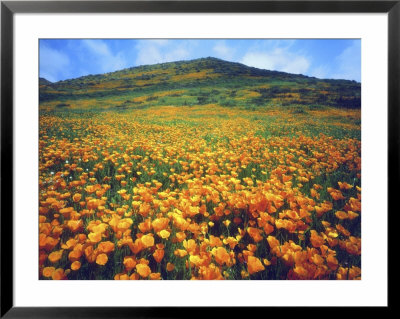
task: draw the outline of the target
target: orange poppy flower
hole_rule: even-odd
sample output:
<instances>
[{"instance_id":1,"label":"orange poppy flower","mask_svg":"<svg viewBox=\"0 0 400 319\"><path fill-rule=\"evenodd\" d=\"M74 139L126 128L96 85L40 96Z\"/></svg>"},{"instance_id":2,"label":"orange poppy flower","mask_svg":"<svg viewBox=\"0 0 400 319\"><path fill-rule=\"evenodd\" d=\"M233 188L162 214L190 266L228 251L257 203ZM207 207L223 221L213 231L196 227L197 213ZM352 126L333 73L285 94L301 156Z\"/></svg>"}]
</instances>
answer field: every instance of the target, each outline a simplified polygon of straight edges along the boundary
<instances>
[{"instance_id":1,"label":"orange poppy flower","mask_svg":"<svg viewBox=\"0 0 400 319\"><path fill-rule=\"evenodd\" d=\"M71 213L74 209L73 207L65 207L67 208L63 208L59 210L59 213L63 215L65 219L66 218L70 218L69 217Z\"/></svg>"},{"instance_id":2,"label":"orange poppy flower","mask_svg":"<svg viewBox=\"0 0 400 319\"><path fill-rule=\"evenodd\" d=\"M80 220L70 220L67 222L67 226L72 232L76 232L82 228L83 226L83 222L80 218Z\"/></svg>"},{"instance_id":3,"label":"orange poppy flower","mask_svg":"<svg viewBox=\"0 0 400 319\"><path fill-rule=\"evenodd\" d=\"M231 221L227 219L228 220L223 221L223 224L227 227L230 225Z\"/></svg>"},{"instance_id":4,"label":"orange poppy flower","mask_svg":"<svg viewBox=\"0 0 400 319\"><path fill-rule=\"evenodd\" d=\"M281 244L279 242L273 235L272 237L271 235L267 237L267 240L271 248L272 249L273 249Z\"/></svg>"},{"instance_id":5,"label":"orange poppy flower","mask_svg":"<svg viewBox=\"0 0 400 319\"><path fill-rule=\"evenodd\" d=\"M149 235L145 235L140 238L142 243L143 243L144 247L150 247L154 246L154 237L152 235L148 234Z\"/></svg>"},{"instance_id":6,"label":"orange poppy flower","mask_svg":"<svg viewBox=\"0 0 400 319\"><path fill-rule=\"evenodd\" d=\"M176 235L175 235L178 242L181 242L186 238L186 234L183 232L177 232Z\"/></svg>"},{"instance_id":7,"label":"orange poppy flower","mask_svg":"<svg viewBox=\"0 0 400 319\"><path fill-rule=\"evenodd\" d=\"M81 258L82 254L82 252L78 250L75 250L71 251L68 255L68 259L72 262L77 261Z\"/></svg>"},{"instance_id":8,"label":"orange poppy flower","mask_svg":"<svg viewBox=\"0 0 400 319\"><path fill-rule=\"evenodd\" d=\"M333 255L329 255L326 259L327 264L330 269L335 270L337 269L338 265L338 261Z\"/></svg>"},{"instance_id":9,"label":"orange poppy flower","mask_svg":"<svg viewBox=\"0 0 400 319\"><path fill-rule=\"evenodd\" d=\"M150 231L152 226L151 225L151 218L147 218L146 220L138 225L139 230L143 233L149 232Z\"/></svg>"},{"instance_id":10,"label":"orange poppy flower","mask_svg":"<svg viewBox=\"0 0 400 319\"><path fill-rule=\"evenodd\" d=\"M113 251L114 251L114 247L115 247L114 243L113 243L109 241L105 241L100 243L99 244L97 248L98 251L103 253L107 254Z\"/></svg>"},{"instance_id":11,"label":"orange poppy flower","mask_svg":"<svg viewBox=\"0 0 400 319\"><path fill-rule=\"evenodd\" d=\"M53 272L51 276L53 280L62 280L66 278L64 271L62 268L59 268L57 269Z\"/></svg>"},{"instance_id":12,"label":"orange poppy flower","mask_svg":"<svg viewBox=\"0 0 400 319\"><path fill-rule=\"evenodd\" d=\"M89 239L92 243L96 243L100 242L102 238L102 234L100 233L94 232L96 233L89 233L88 237Z\"/></svg>"},{"instance_id":13,"label":"orange poppy flower","mask_svg":"<svg viewBox=\"0 0 400 319\"><path fill-rule=\"evenodd\" d=\"M174 264L173 264L169 262L168 261L166 268L167 271L169 272L173 271L175 267Z\"/></svg>"},{"instance_id":14,"label":"orange poppy flower","mask_svg":"<svg viewBox=\"0 0 400 319\"><path fill-rule=\"evenodd\" d=\"M164 239L168 239L170 235L170 232L164 229L163 231L162 229L159 233L160 237Z\"/></svg>"},{"instance_id":15,"label":"orange poppy flower","mask_svg":"<svg viewBox=\"0 0 400 319\"><path fill-rule=\"evenodd\" d=\"M346 212L342 211L337 211L335 214L336 217L341 220L349 218L348 217L348 216Z\"/></svg>"},{"instance_id":16,"label":"orange poppy flower","mask_svg":"<svg viewBox=\"0 0 400 319\"><path fill-rule=\"evenodd\" d=\"M271 265L271 263L268 259L264 258L263 261L264 265L267 266Z\"/></svg>"},{"instance_id":17,"label":"orange poppy flower","mask_svg":"<svg viewBox=\"0 0 400 319\"><path fill-rule=\"evenodd\" d=\"M322 265L324 263L324 259L318 254L314 254L311 258L312 262L317 265Z\"/></svg>"},{"instance_id":18,"label":"orange poppy flower","mask_svg":"<svg viewBox=\"0 0 400 319\"><path fill-rule=\"evenodd\" d=\"M153 256L157 263L160 263L164 256L164 250L162 249L156 249L154 253L153 252Z\"/></svg>"},{"instance_id":19,"label":"orange poppy flower","mask_svg":"<svg viewBox=\"0 0 400 319\"><path fill-rule=\"evenodd\" d=\"M228 237L227 238L223 240L223 243L226 245L230 245L228 246L232 249L234 249L237 244L238 244L238 240L237 240L234 238L230 236Z\"/></svg>"},{"instance_id":20,"label":"orange poppy flower","mask_svg":"<svg viewBox=\"0 0 400 319\"><path fill-rule=\"evenodd\" d=\"M181 257L181 258L187 255L189 253L185 250L181 249L177 249L174 251L174 255Z\"/></svg>"},{"instance_id":21,"label":"orange poppy flower","mask_svg":"<svg viewBox=\"0 0 400 319\"><path fill-rule=\"evenodd\" d=\"M219 238L212 235L210 235L210 240L209 238L210 244L210 246L213 247L217 247L222 246L222 242Z\"/></svg>"},{"instance_id":22,"label":"orange poppy flower","mask_svg":"<svg viewBox=\"0 0 400 319\"><path fill-rule=\"evenodd\" d=\"M230 263L230 256L224 247L216 247L212 249L212 254L214 257L217 263L221 265Z\"/></svg>"},{"instance_id":23,"label":"orange poppy flower","mask_svg":"<svg viewBox=\"0 0 400 319\"><path fill-rule=\"evenodd\" d=\"M161 273L152 273L149 275L149 279L154 280L160 280L161 278Z\"/></svg>"},{"instance_id":24,"label":"orange poppy flower","mask_svg":"<svg viewBox=\"0 0 400 319\"><path fill-rule=\"evenodd\" d=\"M331 196L334 200L338 200L345 199L345 198L341 192L340 190L335 189L331 187L328 187L327 190Z\"/></svg>"},{"instance_id":25,"label":"orange poppy flower","mask_svg":"<svg viewBox=\"0 0 400 319\"><path fill-rule=\"evenodd\" d=\"M125 256L127 257L124 257L123 263L127 271L129 271L133 269L136 265L137 263L134 257L129 256Z\"/></svg>"},{"instance_id":26,"label":"orange poppy flower","mask_svg":"<svg viewBox=\"0 0 400 319\"><path fill-rule=\"evenodd\" d=\"M79 202L81 200L82 196L81 194L77 193L75 194L74 194L72 198L74 202Z\"/></svg>"},{"instance_id":27,"label":"orange poppy flower","mask_svg":"<svg viewBox=\"0 0 400 319\"><path fill-rule=\"evenodd\" d=\"M352 186L354 185L351 185L345 182L341 183L343 182L338 182L339 188L342 189L348 190L354 187Z\"/></svg>"},{"instance_id":28,"label":"orange poppy flower","mask_svg":"<svg viewBox=\"0 0 400 319\"><path fill-rule=\"evenodd\" d=\"M141 250L145 248L145 246L141 240L142 239L138 239L140 238L136 239L134 243L128 243L128 245L132 253L136 254L140 252Z\"/></svg>"},{"instance_id":29,"label":"orange poppy flower","mask_svg":"<svg viewBox=\"0 0 400 319\"><path fill-rule=\"evenodd\" d=\"M78 261L74 261L71 265L71 269L75 271L80 269L81 265L82 264Z\"/></svg>"},{"instance_id":30,"label":"orange poppy flower","mask_svg":"<svg viewBox=\"0 0 400 319\"><path fill-rule=\"evenodd\" d=\"M96 258L96 263L99 265L105 265L108 261L108 256L106 254L103 253L99 254Z\"/></svg>"},{"instance_id":31,"label":"orange poppy flower","mask_svg":"<svg viewBox=\"0 0 400 319\"><path fill-rule=\"evenodd\" d=\"M62 248L65 249L70 249L74 247L77 243L77 240L76 240L72 238L70 239L66 242L67 243L61 245Z\"/></svg>"},{"instance_id":32,"label":"orange poppy flower","mask_svg":"<svg viewBox=\"0 0 400 319\"><path fill-rule=\"evenodd\" d=\"M136 270L139 275L144 278L146 278L150 275L151 271L150 267L148 265L144 264L137 264L136 266Z\"/></svg>"},{"instance_id":33,"label":"orange poppy flower","mask_svg":"<svg viewBox=\"0 0 400 319\"><path fill-rule=\"evenodd\" d=\"M139 280L140 276L139 278L139 274L135 273L132 273L130 277L129 275L129 279L132 280Z\"/></svg>"},{"instance_id":34,"label":"orange poppy flower","mask_svg":"<svg viewBox=\"0 0 400 319\"><path fill-rule=\"evenodd\" d=\"M296 265L294 269L293 270L296 275L297 273L297 276L301 279L306 279L308 276L308 272L304 267L300 265Z\"/></svg>"},{"instance_id":35,"label":"orange poppy flower","mask_svg":"<svg viewBox=\"0 0 400 319\"><path fill-rule=\"evenodd\" d=\"M352 211L348 211L347 214L348 214L348 218L351 220L352 220L358 217L359 215L359 214Z\"/></svg>"},{"instance_id":36,"label":"orange poppy flower","mask_svg":"<svg viewBox=\"0 0 400 319\"><path fill-rule=\"evenodd\" d=\"M265 270L265 268L262 264L259 258L252 256L248 256L247 267L248 267L248 271L250 275L255 273L261 271Z\"/></svg>"},{"instance_id":37,"label":"orange poppy flower","mask_svg":"<svg viewBox=\"0 0 400 319\"><path fill-rule=\"evenodd\" d=\"M130 276L129 276L126 274L121 274L118 279L119 280L130 280Z\"/></svg>"},{"instance_id":38,"label":"orange poppy flower","mask_svg":"<svg viewBox=\"0 0 400 319\"><path fill-rule=\"evenodd\" d=\"M53 275L52 274L55 270L55 268L53 267L45 267L42 272L43 276L49 278Z\"/></svg>"},{"instance_id":39,"label":"orange poppy flower","mask_svg":"<svg viewBox=\"0 0 400 319\"><path fill-rule=\"evenodd\" d=\"M319 236L315 230L311 230L311 234L310 239L312 245L317 248L318 247L322 246L324 244L324 240L323 237Z\"/></svg>"},{"instance_id":40,"label":"orange poppy flower","mask_svg":"<svg viewBox=\"0 0 400 319\"><path fill-rule=\"evenodd\" d=\"M61 249L61 250L53 252L49 254L48 258L50 262L54 263L60 260L62 256L63 252L63 249Z\"/></svg>"},{"instance_id":41,"label":"orange poppy flower","mask_svg":"<svg viewBox=\"0 0 400 319\"><path fill-rule=\"evenodd\" d=\"M117 225L117 230L123 232L130 228L133 223L132 219L130 218L123 218L125 219L121 219Z\"/></svg>"},{"instance_id":42,"label":"orange poppy flower","mask_svg":"<svg viewBox=\"0 0 400 319\"><path fill-rule=\"evenodd\" d=\"M153 220L151 224L155 232L159 232L166 228L168 228L167 227L169 223L169 219L167 218L158 218L154 220Z\"/></svg>"},{"instance_id":43,"label":"orange poppy flower","mask_svg":"<svg viewBox=\"0 0 400 319\"><path fill-rule=\"evenodd\" d=\"M195 241L196 240L190 239L189 240L185 240L183 241L183 245L186 250L189 254L194 254L198 251L198 247Z\"/></svg>"},{"instance_id":44,"label":"orange poppy flower","mask_svg":"<svg viewBox=\"0 0 400 319\"><path fill-rule=\"evenodd\" d=\"M314 197L318 199L319 199L320 195L313 187L310 191L312 197Z\"/></svg>"},{"instance_id":45,"label":"orange poppy flower","mask_svg":"<svg viewBox=\"0 0 400 319\"><path fill-rule=\"evenodd\" d=\"M337 230L345 236L350 236L350 232L341 225L339 224L338 224L335 226Z\"/></svg>"}]
</instances>

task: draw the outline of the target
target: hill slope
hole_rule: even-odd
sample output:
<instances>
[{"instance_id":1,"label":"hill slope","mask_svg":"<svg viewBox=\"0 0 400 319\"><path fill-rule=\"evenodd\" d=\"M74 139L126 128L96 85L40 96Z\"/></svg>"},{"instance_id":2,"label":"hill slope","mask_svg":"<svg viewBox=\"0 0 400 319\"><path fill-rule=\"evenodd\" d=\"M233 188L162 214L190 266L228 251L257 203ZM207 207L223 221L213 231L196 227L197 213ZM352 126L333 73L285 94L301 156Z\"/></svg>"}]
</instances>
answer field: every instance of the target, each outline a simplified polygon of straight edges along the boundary
<instances>
[{"instance_id":1,"label":"hill slope","mask_svg":"<svg viewBox=\"0 0 400 319\"><path fill-rule=\"evenodd\" d=\"M40 86L45 85L51 85L52 83L52 82L44 78L40 77L39 78L39 84Z\"/></svg>"},{"instance_id":2,"label":"hill slope","mask_svg":"<svg viewBox=\"0 0 400 319\"><path fill-rule=\"evenodd\" d=\"M143 108L155 105L190 105L213 104L229 107L236 107L283 106L292 105L313 107L326 106L345 108L360 108L361 84L354 81L342 80L323 80L302 75L296 75L282 72L263 70L214 58L203 58L189 61L182 61L135 67L104 74L83 76L79 78L52 83L48 81L41 80L39 89L40 105L42 109L65 107L81 109L90 108Z\"/></svg>"}]
</instances>

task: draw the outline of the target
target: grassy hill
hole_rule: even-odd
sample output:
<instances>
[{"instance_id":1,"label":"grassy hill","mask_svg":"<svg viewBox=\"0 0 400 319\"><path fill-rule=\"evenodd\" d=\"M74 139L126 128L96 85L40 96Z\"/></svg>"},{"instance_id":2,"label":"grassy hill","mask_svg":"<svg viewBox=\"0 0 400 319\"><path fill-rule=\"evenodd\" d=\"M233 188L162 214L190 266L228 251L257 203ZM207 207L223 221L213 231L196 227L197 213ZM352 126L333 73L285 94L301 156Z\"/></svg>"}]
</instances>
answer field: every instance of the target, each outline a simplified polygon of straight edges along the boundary
<instances>
[{"instance_id":1,"label":"grassy hill","mask_svg":"<svg viewBox=\"0 0 400 319\"><path fill-rule=\"evenodd\" d=\"M361 84L354 81L342 80L323 80L312 77L259 69L210 57L187 61L166 63L129 68L114 72L102 74L85 76L53 83L41 78L39 90L41 110L64 109L140 109L160 105L189 106L209 104L214 104L226 107L236 107L253 110L259 107L268 106L274 107L309 108L313 109L325 107L332 107L353 109L361 107Z\"/></svg>"},{"instance_id":2,"label":"grassy hill","mask_svg":"<svg viewBox=\"0 0 400 319\"><path fill-rule=\"evenodd\" d=\"M44 78L40 77L39 80L39 85L41 86L45 85L49 85L53 83L52 82Z\"/></svg>"}]
</instances>

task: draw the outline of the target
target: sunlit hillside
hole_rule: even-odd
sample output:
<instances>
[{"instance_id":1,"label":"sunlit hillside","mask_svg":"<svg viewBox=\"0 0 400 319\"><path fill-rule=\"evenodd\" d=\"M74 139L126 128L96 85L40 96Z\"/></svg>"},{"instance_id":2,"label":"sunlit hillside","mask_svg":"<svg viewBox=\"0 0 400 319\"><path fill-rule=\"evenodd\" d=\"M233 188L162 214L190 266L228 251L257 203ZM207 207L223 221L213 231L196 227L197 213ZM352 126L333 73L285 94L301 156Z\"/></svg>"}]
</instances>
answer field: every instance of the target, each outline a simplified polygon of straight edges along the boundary
<instances>
[{"instance_id":1,"label":"sunlit hillside","mask_svg":"<svg viewBox=\"0 0 400 319\"><path fill-rule=\"evenodd\" d=\"M226 107L256 108L266 106L302 106L302 108L316 108L324 106L330 106L353 109L360 108L360 84L354 81L342 80L325 80L280 72L264 70L253 68L237 63L228 62L214 58L206 58L189 61L185 61L137 67L100 75L90 75L75 79L50 83L43 78L40 83L40 104L43 109L66 108L74 109L101 108L118 108L122 109L137 108L143 108L156 105L192 106L202 104L215 104Z\"/></svg>"}]
</instances>

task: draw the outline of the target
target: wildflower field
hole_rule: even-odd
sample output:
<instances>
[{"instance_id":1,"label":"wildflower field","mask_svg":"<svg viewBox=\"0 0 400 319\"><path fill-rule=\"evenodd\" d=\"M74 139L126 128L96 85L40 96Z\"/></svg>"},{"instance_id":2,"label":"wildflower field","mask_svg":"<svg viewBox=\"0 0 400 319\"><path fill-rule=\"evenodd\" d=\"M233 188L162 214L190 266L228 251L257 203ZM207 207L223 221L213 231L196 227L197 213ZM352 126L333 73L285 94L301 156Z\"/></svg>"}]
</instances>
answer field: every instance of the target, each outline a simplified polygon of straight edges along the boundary
<instances>
[{"instance_id":1,"label":"wildflower field","mask_svg":"<svg viewBox=\"0 0 400 319\"><path fill-rule=\"evenodd\" d=\"M253 109L208 103L202 105L176 106L155 105L147 108L65 110L61 107L55 110L44 109L40 112L39 155L39 279L110 280L163 279L167 280L214 279L240 280L361 279L361 109L258 106ZM242 102L244 106L252 94L244 92Z\"/></svg>"}]
</instances>

